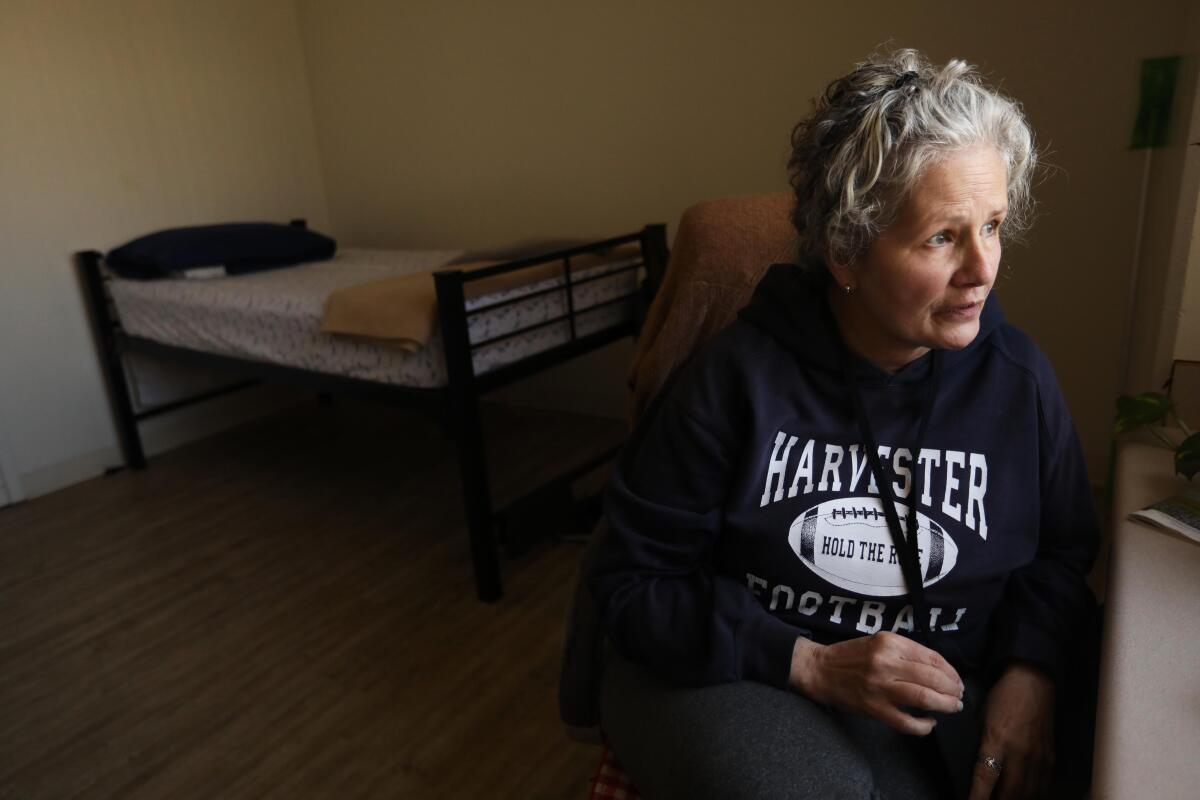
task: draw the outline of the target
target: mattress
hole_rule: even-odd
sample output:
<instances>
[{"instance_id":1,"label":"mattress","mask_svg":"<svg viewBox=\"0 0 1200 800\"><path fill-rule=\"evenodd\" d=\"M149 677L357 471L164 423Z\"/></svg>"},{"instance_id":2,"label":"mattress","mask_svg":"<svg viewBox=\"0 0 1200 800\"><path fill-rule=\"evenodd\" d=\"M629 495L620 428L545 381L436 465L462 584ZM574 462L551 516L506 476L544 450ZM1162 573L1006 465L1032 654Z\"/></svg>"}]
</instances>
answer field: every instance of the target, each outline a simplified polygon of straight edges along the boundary
<instances>
[{"instance_id":1,"label":"mattress","mask_svg":"<svg viewBox=\"0 0 1200 800\"><path fill-rule=\"evenodd\" d=\"M124 331L130 335L184 348L380 383L426 388L446 386L447 376L440 331L436 329L427 346L411 354L382 342L320 332L325 299L334 290L391 276L433 270L462 254L458 250L375 250L347 248L327 261L250 274L199 280L184 278L144 281L112 279L108 285ZM633 309L629 302L599 305L636 289L637 270L606 274L638 261L631 259L571 272L573 282L592 276L605 276L571 288L578 337L599 331L628 319ZM566 313L566 287L559 291L528 298L469 317L468 329L471 343L478 343ZM487 344L473 351L474 373L479 376L570 340L568 323L564 320ZM560 276L466 300L467 311L537 291L564 285Z\"/></svg>"}]
</instances>

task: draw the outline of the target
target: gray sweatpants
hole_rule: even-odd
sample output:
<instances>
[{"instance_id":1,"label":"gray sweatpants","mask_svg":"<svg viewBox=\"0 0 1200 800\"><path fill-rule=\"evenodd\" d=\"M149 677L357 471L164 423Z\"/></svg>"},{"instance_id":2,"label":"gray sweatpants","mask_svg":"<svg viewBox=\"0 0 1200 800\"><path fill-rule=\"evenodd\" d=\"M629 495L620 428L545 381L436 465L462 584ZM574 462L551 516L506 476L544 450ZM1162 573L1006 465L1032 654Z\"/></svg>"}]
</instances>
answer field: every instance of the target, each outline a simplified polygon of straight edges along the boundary
<instances>
[{"instance_id":1,"label":"gray sweatpants","mask_svg":"<svg viewBox=\"0 0 1200 800\"><path fill-rule=\"evenodd\" d=\"M601 691L602 726L615 753L644 798L755 798L924 800L949 796L949 789L933 738L903 735L874 720L829 709L800 696L751 681L698 689L680 688L660 682L643 669L610 652Z\"/></svg>"}]
</instances>

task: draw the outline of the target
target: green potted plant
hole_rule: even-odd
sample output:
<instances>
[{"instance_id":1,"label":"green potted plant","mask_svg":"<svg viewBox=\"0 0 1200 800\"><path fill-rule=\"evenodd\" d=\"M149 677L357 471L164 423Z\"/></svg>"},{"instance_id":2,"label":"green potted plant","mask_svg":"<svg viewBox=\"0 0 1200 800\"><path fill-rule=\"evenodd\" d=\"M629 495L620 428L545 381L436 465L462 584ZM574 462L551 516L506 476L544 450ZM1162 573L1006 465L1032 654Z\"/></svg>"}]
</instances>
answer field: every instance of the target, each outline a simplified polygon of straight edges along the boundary
<instances>
[{"instance_id":1,"label":"green potted plant","mask_svg":"<svg viewBox=\"0 0 1200 800\"><path fill-rule=\"evenodd\" d=\"M1177 413L1173 401L1167 395L1157 392L1145 392L1136 396L1122 396L1118 398L1115 431L1117 435L1145 427L1158 439L1174 452L1175 471L1190 480L1200 469L1200 433L1193 433ZM1161 429L1172 424L1182 432L1183 438L1177 443Z\"/></svg>"}]
</instances>

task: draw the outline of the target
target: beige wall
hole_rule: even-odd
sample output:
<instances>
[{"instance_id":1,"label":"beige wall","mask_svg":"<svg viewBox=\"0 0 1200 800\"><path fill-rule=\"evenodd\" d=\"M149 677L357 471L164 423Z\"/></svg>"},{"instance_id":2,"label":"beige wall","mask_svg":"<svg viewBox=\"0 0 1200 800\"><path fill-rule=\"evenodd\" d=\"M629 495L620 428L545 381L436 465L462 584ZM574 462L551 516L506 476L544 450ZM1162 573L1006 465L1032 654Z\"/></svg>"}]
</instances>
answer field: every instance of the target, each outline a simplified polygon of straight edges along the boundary
<instances>
[{"instance_id":1,"label":"beige wall","mask_svg":"<svg viewBox=\"0 0 1200 800\"><path fill-rule=\"evenodd\" d=\"M1191 248L1200 189L1200 151L1188 143L1200 138L1200 83L1197 72L1200 61L1192 55L1182 63L1172 111L1172 128L1166 146L1142 151L1145 205L1138 241L1137 271L1130 328L1130 349L1125 388L1130 394L1159 388L1169 376L1173 359L1183 350L1195 352L1195 320L1185 283L1195 284L1197 279L1188 276L1188 258Z\"/></svg>"},{"instance_id":2,"label":"beige wall","mask_svg":"<svg viewBox=\"0 0 1200 800\"><path fill-rule=\"evenodd\" d=\"M156 227L237 219L283 219L305 215L322 226L326 212L294 3L289 0L193 2L182 0L38 1L0 0L0 381L0 438L27 494L34 495L94 474L116 461L115 437L82 301L69 257L78 248L109 248ZM260 395L221 402L205 410L154 421L145 428L150 452L233 422L277 400Z\"/></svg>"},{"instance_id":3,"label":"beige wall","mask_svg":"<svg viewBox=\"0 0 1200 800\"><path fill-rule=\"evenodd\" d=\"M1200 204L1197 204L1191 225L1190 240L1188 244L1188 257L1185 287L1182 295L1179 326L1174 351L1174 358L1200 362Z\"/></svg>"},{"instance_id":4,"label":"beige wall","mask_svg":"<svg viewBox=\"0 0 1200 800\"><path fill-rule=\"evenodd\" d=\"M1191 65L1194 90L1190 99L1192 106L1183 141L1187 143L1184 159L1178 227L1174 240L1176 259L1183 262L1182 267L1185 273L1185 284L1181 294L1179 320L1173 355L1177 359L1200 362L1200 66L1199 59L1193 59ZM1200 49L1200 7L1193 6L1190 14L1189 37ZM1200 396L1188 398L1194 407L1200 407ZM1181 110L1186 109L1186 94L1180 104Z\"/></svg>"},{"instance_id":5,"label":"beige wall","mask_svg":"<svg viewBox=\"0 0 1200 800\"><path fill-rule=\"evenodd\" d=\"M1010 250L1000 292L1009 315L1042 343L1058 370L1097 476L1105 453L1112 397L1117 392L1143 160L1126 149L1134 112L1139 58L1197 49L1195 12L1185 0L1152 0L1137 4L1012 2L999 9L966 9L959 3L859 3L847 9L781 0L740 8L728 3L405 2L112 0L0 1L0 418L7 459L31 495L95 473L116 458L114 435L69 254L78 248L111 246L154 227L230 219L307 217L348 243L406 246L474 246L540 235L606 235L658 220L674 224L683 208L701 198L782 188L787 132L825 82L885 40L923 48L936 60L960 55L981 64L1024 102L1056 171L1040 189L1044 212L1028 248ZM508 398L620 414L627 343L508 390ZM233 400L146 426L152 452L279 402L263 397Z\"/></svg>"},{"instance_id":6,"label":"beige wall","mask_svg":"<svg viewBox=\"0 0 1200 800\"><path fill-rule=\"evenodd\" d=\"M684 207L702 198L782 188L788 131L823 84L886 40L923 49L936 61L959 55L981 65L1024 103L1054 171L1038 192L1044 211L1027 248L1010 249L999 291L1010 319L1034 334L1053 362L1079 426L1096 480L1101 478L1114 398L1121 384L1120 363L1142 172L1141 155L1127 150L1135 110L1139 59L1198 47L1184 35L1185 0L1107 3L1017 0L998 6L969 7L957 2L820 4L781 0L743 5L722 2L498 3L299 0L300 16L331 217L344 239L400 246L478 245L528 236L610 234L656 220L674 224ZM540 403L562 390L601 410L619 414L620 383L628 349L615 348L583 366L546 376L518 397Z\"/></svg>"}]
</instances>

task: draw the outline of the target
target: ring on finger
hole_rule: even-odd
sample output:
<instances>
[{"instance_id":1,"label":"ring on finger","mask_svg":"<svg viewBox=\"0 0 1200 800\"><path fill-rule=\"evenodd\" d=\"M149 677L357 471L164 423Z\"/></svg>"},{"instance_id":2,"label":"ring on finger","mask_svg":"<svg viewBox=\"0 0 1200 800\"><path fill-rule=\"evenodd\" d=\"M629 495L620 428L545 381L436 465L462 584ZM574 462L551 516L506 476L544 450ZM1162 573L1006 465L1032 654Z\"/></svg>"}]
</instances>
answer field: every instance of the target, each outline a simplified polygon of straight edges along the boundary
<instances>
[{"instance_id":1,"label":"ring on finger","mask_svg":"<svg viewBox=\"0 0 1200 800\"><path fill-rule=\"evenodd\" d=\"M978 761L983 764L995 774L999 775L1003 769L1003 765L1002 761L994 756L988 755L980 755Z\"/></svg>"}]
</instances>

